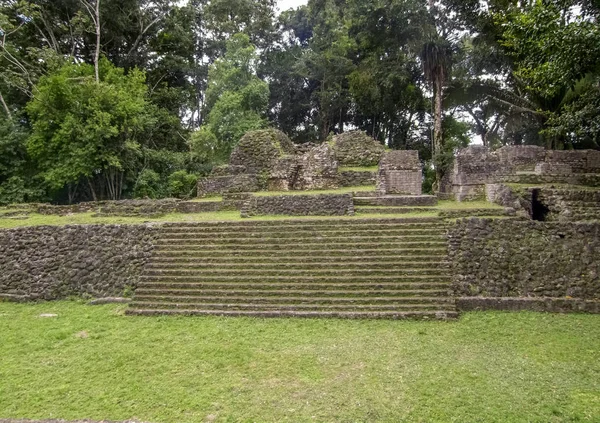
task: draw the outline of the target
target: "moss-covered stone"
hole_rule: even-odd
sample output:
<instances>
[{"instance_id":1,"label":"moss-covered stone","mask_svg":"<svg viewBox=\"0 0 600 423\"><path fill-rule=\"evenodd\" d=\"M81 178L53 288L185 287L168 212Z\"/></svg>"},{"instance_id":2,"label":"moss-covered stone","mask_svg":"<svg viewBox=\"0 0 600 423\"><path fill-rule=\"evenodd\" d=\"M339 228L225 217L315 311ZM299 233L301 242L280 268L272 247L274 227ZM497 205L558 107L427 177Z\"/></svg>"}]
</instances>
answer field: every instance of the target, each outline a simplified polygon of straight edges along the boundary
<instances>
[{"instance_id":1,"label":"moss-covered stone","mask_svg":"<svg viewBox=\"0 0 600 423\"><path fill-rule=\"evenodd\" d=\"M270 171L281 157L291 154L295 152L294 146L290 139L282 132L274 129L268 129L266 130L250 131L243 136L238 145L234 150L230 159L230 165L235 166L244 166L247 172L258 174Z\"/></svg>"},{"instance_id":2,"label":"moss-covered stone","mask_svg":"<svg viewBox=\"0 0 600 423\"><path fill-rule=\"evenodd\" d=\"M360 131L351 131L335 136L331 143L332 148L336 155L337 159L342 166L377 166L385 150L384 146L376 140L372 138L365 133Z\"/></svg>"}]
</instances>

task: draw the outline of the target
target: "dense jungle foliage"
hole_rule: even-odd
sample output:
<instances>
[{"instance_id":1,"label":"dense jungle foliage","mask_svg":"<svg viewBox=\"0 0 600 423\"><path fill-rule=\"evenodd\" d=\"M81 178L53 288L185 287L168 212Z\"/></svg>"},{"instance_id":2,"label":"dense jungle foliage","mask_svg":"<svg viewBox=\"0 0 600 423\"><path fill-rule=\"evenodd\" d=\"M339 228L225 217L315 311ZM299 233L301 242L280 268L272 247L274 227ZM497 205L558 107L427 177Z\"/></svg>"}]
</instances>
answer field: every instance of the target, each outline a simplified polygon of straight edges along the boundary
<instances>
[{"instance_id":1,"label":"dense jungle foliage","mask_svg":"<svg viewBox=\"0 0 600 423\"><path fill-rule=\"evenodd\" d=\"M417 149L430 168L435 165L439 178L456 149L476 139L491 147L513 144L535 144L553 148L600 148L600 3L596 0L309 0L307 6L278 12L275 0L0 0L0 204L28 201L72 202L89 200L193 195L196 178L209 172L213 165L224 162L241 136L248 130L275 126L297 142L323 141L333 134L358 127L393 149Z\"/></svg>"}]
</instances>

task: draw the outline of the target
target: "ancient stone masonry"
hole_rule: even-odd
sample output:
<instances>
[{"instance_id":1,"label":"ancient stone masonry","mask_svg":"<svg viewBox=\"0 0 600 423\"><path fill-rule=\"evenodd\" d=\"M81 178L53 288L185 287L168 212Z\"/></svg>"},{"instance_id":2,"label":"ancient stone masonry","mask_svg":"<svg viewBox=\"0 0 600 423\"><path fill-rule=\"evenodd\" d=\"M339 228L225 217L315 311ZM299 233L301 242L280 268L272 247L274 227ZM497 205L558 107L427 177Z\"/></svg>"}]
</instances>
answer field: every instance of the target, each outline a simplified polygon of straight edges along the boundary
<instances>
[{"instance_id":1,"label":"ancient stone masonry","mask_svg":"<svg viewBox=\"0 0 600 423\"><path fill-rule=\"evenodd\" d=\"M137 285L142 269L150 257L157 234L157 228L149 225L82 225L56 227L50 226L28 227L0 231L0 298L16 300L54 300L77 296L106 297L122 295L127 288L134 290Z\"/></svg>"},{"instance_id":2,"label":"ancient stone masonry","mask_svg":"<svg viewBox=\"0 0 600 423\"><path fill-rule=\"evenodd\" d=\"M386 152L381 160L377 180L377 190L379 195L397 194L422 195L422 166L419 160L418 151L404 150Z\"/></svg>"},{"instance_id":3,"label":"ancient stone masonry","mask_svg":"<svg viewBox=\"0 0 600 423\"><path fill-rule=\"evenodd\" d=\"M310 143L295 145L281 132L276 130L250 131L243 137L231 156L229 165L216 168L208 178L201 179L198 184L198 192L200 196L230 192L254 192L263 190L276 191L299 190L333 189L343 186L362 186L376 183L373 171L339 171L339 166L373 167L377 165L385 150L382 144L361 132L355 131L335 136L332 141L319 144Z\"/></svg>"},{"instance_id":4,"label":"ancient stone masonry","mask_svg":"<svg viewBox=\"0 0 600 423\"><path fill-rule=\"evenodd\" d=\"M590 150L568 151L552 151L536 146L506 146L492 153L484 146L472 146L460 151L455 159L454 167L449 177L449 183L445 184L446 190L451 190L458 201L485 198L485 184L513 183L536 184L561 183L579 185L600 186L600 151Z\"/></svg>"},{"instance_id":5,"label":"ancient stone masonry","mask_svg":"<svg viewBox=\"0 0 600 423\"><path fill-rule=\"evenodd\" d=\"M479 297L496 299L505 298L549 298L560 299L571 298L586 301L600 300L600 223L550 223L530 221L498 220L470 218L458 221L449 231L449 257L452 269L454 294L458 297Z\"/></svg>"},{"instance_id":6,"label":"ancient stone masonry","mask_svg":"<svg viewBox=\"0 0 600 423\"><path fill-rule=\"evenodd\" d=\"M385 150L383 145L365 133L360 131L351 131L333 137L332 145L335 155L341 166L355 166L366 167L377 166Z\"/></svg>"},{"instance_id":7,"label":"ancient stone masonry","mask_svg":"<svg viewBox=\"0 0 600 423\"><path fill-rule=\"evenodd\" d=\"M298 195L276 196L256 196L251 199L245 209L247 217L253 216L264 215L313 216L333 216L354 215L353 199L351 194L323 194L321 195Z\"/></svg>"},{"instance_id":8,"label":"ancient stone masonry","mask_svg":"<svg viewBox=\"0 0 600 423\"><path fill-rule=\"evenodd\" d=\"M58 205L42 204L34 205L29 208L29 212L35 212L46 215L65 215L73 213L80 213L93 212L95 217L110 216L159 217L169 213L190 213L213 212L227 210L239 210L241 206L242 202L224 198L223 201L215 201L197 202L173 199L151 200L131 200L88 202L71 205Z\"/></svg>"},{"instance_id":9,"label":"ancient stone masonry","mask_svg":"<svg viewBox=\"0 0 600 423\"><path fill-rule=\"evenodd\" d=\"M340 187L372 186L376 184L377 176L377 172L365 171L355 171L348 170L339 172L338 183Z\"/></svg>"}]
</instances>

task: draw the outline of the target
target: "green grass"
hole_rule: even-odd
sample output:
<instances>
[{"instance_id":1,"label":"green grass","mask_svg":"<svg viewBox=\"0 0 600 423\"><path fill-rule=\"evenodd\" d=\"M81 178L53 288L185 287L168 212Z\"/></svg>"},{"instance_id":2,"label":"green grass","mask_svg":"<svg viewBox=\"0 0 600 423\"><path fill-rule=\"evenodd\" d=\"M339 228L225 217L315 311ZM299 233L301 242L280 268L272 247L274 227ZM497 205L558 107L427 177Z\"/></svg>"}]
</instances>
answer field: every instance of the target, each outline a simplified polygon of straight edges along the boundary
<instances>
[{"instance_id":1,"label":"green grass","mask_svg":"<svg viewBox=\"0 0 600 423\"><path fill-rule=\"evenodd\" d=\"M436 208L440 210L458 210L481 209L502 209L505 208L497 204L484 201L468 201L460 202L448 200L439 201Z\"/></svg>"},{"instance_id":2,"label":"green grass","mask_svg":"<svg viewBox=\"0 0 600 423\"><path fill-rule=\"evenodd\" d=\"M376 172L380 169L379 168L378 166L373 166L369 167L340 167L339 170L341 172L349 171L360 172Z\"/></svg>"},{"instance_id":3,"label":"green grass","mask_svg":"<svg viewBox=\"0 0 600 423\"><path fill-rule=\"evenodd\" d=\"M122 306L90 307L73 301L30 305L0 303L0 414L2 418L123 420L132 418L156 423L239 422L598 422L600 417L600 316L521 313L467 313L457 322L413 322L227 318L195 317L168 318L122 317ZM59 318L42 319L40 313L57 313Z\"/></svg>"},{"instance_id":4,"label":"green grass","mask_svg":"<svg viewBox=\"0 0 600 423\"><path fill-rule=\"evenodd\" d=\"M288 220L303 220L344 219L348 220L370 218L368 219L391 218L433 217L438 215L434 212L429 213L393 214L358 214L354 216L288 216L284 215L266 216L256 216L249 219L241 219L239 211L224 211L189 214L173 213L160 217L92 217L93 213L81 213L65 216L30 214L27 219L10 219L0 217L0 229L8 229L20 227L49 225L51 226L97 224L132 224L173 222L209 222L232 221L265 221Z\"/></svg>"}]
</instances>

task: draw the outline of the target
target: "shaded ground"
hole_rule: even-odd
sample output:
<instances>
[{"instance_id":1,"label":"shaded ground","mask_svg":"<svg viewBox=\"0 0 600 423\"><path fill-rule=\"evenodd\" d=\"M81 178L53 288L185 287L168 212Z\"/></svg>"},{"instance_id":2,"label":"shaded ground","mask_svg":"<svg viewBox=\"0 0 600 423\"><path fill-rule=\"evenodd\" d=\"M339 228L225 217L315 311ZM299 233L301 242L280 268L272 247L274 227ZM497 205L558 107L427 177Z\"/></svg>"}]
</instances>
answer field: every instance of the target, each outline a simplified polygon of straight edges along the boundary
<instances>
[{"instance_id":1,"label":"shaded ground","mask_svg":"<svg viewBox=\"0 0 600 423\"><path fill-rule=\"evenodd\" d=\"M558 315L527 313L468 313L457 322L418 322L221 318L123 317L123 305L87 306L73 301L30 305L0 303L0 414L3 418L124 420L129 419L159 423L216 421L301 422L537 422L600 422L600 315ZM39 318L42 313L58 314L57 318Z\"/></svg>"}]
</instances>

